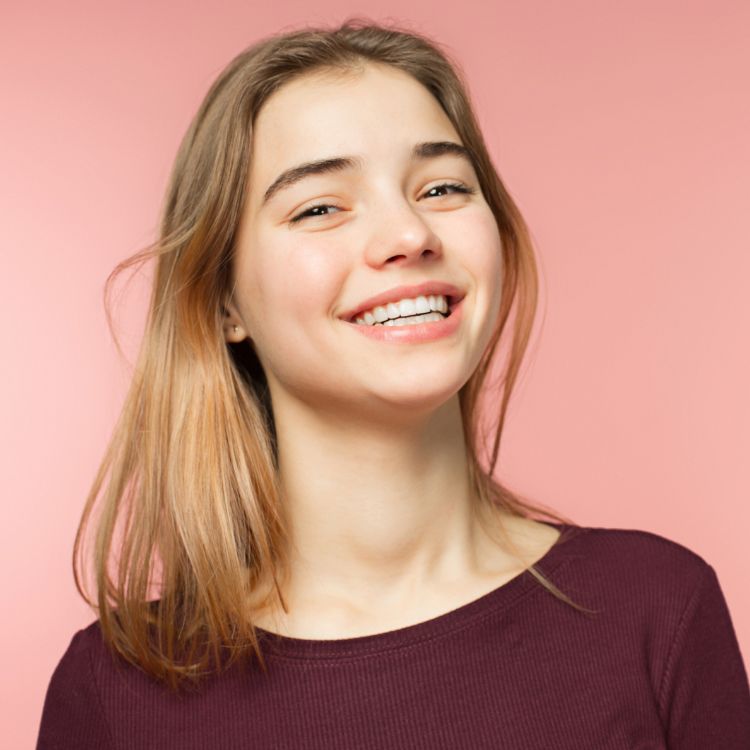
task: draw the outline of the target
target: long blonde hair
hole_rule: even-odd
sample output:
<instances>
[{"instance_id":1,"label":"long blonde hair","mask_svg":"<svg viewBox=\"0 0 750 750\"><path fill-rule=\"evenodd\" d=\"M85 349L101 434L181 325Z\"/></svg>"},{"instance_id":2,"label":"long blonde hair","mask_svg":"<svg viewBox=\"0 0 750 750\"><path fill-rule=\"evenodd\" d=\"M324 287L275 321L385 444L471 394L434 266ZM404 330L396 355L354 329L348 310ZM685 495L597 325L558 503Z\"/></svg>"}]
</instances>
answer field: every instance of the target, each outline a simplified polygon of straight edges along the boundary
<instances>
[{"instance_id":1,"label":"long blonde hair","mask_svg":"<svg viewBox=\"0 0 750 750\"><path fill-rule=\"evenodd\" d=\"M287 530L280 495L274 423L265 376L250 342L226 344L222 332L224 307L231 293L234 244L245 196L254 120L267 98L287 82L314 70L356 70L368 60L394 66L420 81L440 103L470 154L484 195L497 221L502 242L502 300L496 327L477 369L459 393L470 478L479 509L525 517L538 514L573 526L574 522L521 497L493 478L508 404L529 340L537 304L538 280L532 245L523 219L492 164L477 123L460 69L436 43L412 31L354 18L333 29L309 28L261 40L234 57L212 85L179 146L162 209L158 241L118 264L107 279L106 290L124 269L156 260L145 332L123 408L87 499L74 545L73 564L77 589L97 612L104 638L125 659L176 689L187 677L194 682L213 667L255 654L265 669L250 604L262 581L272 580L280 598L276 572L284 568ZM479 399L501 336L508 350L493 441L489 448L479 439ZM579 608L531 565L530 572L554 595ZM96 595L89 596L84 580L90 562ZM489 453L486 468L479 463L479 448ZM89 526L94 548L86 551Z\"/></svg>"}]
</instances>

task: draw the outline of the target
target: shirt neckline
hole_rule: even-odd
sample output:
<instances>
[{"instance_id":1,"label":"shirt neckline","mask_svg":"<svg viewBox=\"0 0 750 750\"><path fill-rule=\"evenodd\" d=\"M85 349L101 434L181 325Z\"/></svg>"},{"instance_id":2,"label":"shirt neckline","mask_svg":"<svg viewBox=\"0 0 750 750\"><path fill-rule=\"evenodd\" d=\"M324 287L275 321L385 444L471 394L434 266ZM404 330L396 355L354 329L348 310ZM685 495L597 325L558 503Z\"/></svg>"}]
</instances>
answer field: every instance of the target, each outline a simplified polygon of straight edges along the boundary
<instances>
[{"instance_id":1,"label":"shirt neckline","mask_svg":"<svg viewBox=\"0 0 750 750\"><path fill-rule=\"evenodd\" d=\"M528 570L524 571L487 593L454 609L424 621L396 629L378 633L341 639L307 639L281 635L256 626L255 630L264 653L295 659L348 659L367 656L409 646L453 632L469 625L478 619L509 606L532 590L543 588ZM554 543L534 565L547 577L570 558L575 545L569 542L579 539L585 528L577 525L547 521L539 521L560 530L561 534Z\"/></svg>"}]
</instances>

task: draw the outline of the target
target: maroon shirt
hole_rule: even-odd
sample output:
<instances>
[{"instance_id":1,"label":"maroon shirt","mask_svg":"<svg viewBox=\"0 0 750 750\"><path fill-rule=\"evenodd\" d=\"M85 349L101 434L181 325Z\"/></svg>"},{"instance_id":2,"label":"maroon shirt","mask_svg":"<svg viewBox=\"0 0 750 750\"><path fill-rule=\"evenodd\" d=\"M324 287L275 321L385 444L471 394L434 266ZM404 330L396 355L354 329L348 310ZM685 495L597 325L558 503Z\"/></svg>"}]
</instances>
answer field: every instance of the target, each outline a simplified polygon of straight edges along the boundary
<instances>
[{"instance_id":1,"label":"maroon shirt","mask_svg":"<svg viewBox=\"0 0 750 750\"><path fill-rule=\"evenodd\" d=\"M555 598L526 571L481 598L425 622L379 634L339 640L310 640L281 637L259 630L270 671L238 666L206 682L200 694L174 695L125 662L116 663L103 643L97 622L76 634L51 678L41 721L37 749L214 750L250 748L350 750L406 748L410 749L606 750L611 749L750 750L750 686L730 614L714 569L691 549L644 530L565 527L564 534L538 563L539 570L577 603L599 612L595 615L582 614Z\"/></svg>"}]
</instances>

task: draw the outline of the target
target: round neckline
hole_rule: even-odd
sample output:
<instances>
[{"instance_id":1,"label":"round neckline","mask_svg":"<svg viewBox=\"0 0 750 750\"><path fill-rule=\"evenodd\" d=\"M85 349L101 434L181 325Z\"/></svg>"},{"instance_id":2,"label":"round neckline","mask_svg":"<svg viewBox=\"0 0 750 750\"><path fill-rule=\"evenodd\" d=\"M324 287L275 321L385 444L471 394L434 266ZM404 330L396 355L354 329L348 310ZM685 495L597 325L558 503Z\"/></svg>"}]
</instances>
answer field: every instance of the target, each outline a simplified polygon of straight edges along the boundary
<instances>
[{"instance_id":1,"label":"round neckline","mask_svg":"<svg viewBox=\"0 0 750 750\"><path fill-rule=\"evenodd\" d=\"M256 626L255 630L264 652L276 656L298 659L348 659L367 656L404 647L445 635L467 626L479 619L511 605L534 587L543 588L526 569L496 588L473 600L444 613L423 621L384 632L339 639L308 639L282 635ZM545 576L551 575L565 560L570 559L570 540L577 538L584 527L562 523L539 521L562 532L556 541L534 564Z\"/></svg>"}]
</instances>

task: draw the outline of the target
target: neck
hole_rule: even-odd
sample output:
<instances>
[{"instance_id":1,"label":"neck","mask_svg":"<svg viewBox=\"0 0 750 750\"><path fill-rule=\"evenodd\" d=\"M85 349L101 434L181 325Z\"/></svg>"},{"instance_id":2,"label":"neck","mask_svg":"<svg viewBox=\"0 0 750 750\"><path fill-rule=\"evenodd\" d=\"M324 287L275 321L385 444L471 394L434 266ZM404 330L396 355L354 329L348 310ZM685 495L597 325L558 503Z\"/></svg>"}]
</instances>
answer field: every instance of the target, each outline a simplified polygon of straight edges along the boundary
<instances>
[{"instance_id":1,"label":"neck","mask_svg":"<svg viewBox=\"0 0 750 750\"><path fill-rule=\"evenodd\" d=\"M279 462L285 512L290 534L289 567L283 596L291 610L306 603L338 602L362 612L375 601L379 606L409 601L414 592L439 588L481 574L481 551L487 549L472 497L458 398L454 398L419 424L353 429L351 425L335 425L307 409L294 414L282 410L282 426L276 413L279 441Z\"/></svg>"}]
</instances>

